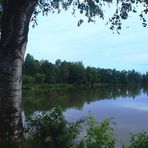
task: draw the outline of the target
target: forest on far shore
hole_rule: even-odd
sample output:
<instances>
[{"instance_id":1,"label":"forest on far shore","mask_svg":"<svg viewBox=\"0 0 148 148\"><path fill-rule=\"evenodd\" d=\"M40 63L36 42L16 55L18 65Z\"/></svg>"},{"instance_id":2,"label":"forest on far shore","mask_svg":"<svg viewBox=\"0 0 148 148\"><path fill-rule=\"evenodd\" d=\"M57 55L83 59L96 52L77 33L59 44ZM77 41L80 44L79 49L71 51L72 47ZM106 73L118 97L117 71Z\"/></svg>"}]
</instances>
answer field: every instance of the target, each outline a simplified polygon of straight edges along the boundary
<instances>
[{"instance_id":1,"label":"forest on far shore","mask_svg":"<svg viewBox=\"0 0 148 148\"><path fill-rule=\"evenodd\" d=\"M24 84L29 83L36 83L57 84L85 84L91 86L95 84L148 84L148 71L146 74L142 74L133 70L127 70L129 71L124 70L120 71L115 69L109 69L90 67L91 66L85 67L82 62L72 62L62 61L59 59L56 60L55 63L52 63L47 60L41 60L41 61L34 59L33 55L27 54L23 65L23 82Z\"/></svg>"}]
</instances>

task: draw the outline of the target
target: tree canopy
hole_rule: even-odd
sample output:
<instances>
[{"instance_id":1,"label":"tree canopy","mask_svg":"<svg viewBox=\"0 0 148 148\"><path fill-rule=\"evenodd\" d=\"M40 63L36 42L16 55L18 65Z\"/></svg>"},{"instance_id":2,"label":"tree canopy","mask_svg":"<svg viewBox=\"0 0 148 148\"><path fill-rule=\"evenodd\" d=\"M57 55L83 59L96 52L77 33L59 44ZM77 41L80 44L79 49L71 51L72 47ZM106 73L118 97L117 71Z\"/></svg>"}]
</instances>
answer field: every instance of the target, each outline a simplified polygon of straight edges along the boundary
<instances>
[{"instance_id":1,"label":"tree canopy","mask_svg":"<svg viewBox=\"0 0 148 148\"><path fill-rule=\"evenodd\" d=\"M38 14L42 13L42 15L47 15L50 13L59 13L63 10L66 10L71 9L73 15L75 15L79 12L81 14L82 14L87 17L89 23L90 22L95 22L97 19L97 17L104 19L105 16L104 13L107 10L105 9L109 9L111 5L114 5L114 8L115 12L114 12L112 17L108 20L107 24L109 24L111 30L115 30L118 32L122 27L122 20L126 20L131 12L133 13L137 13L137 14L140 18L142 22L143 27L146 27L147 25L147 21L146 16L148 12L148 0L114 0L116 1L110 0L30 0L32 1L36 1L37 3L36 7L35 7L31 20L33 23L33 27L37 25L38 24L37 19ZM0 8L0 21L3 12L3 8L2 8L4 0L0 0L1 7ZM85 20L80 19L77 25L80 26L83 22ZM16 6L19 1L20 0L18 0L14 0L16 1ZM139 9L140 7L140 11L138 11Z\"/></svg>"},{"instance_id":2,"label":"tree canopy","mask_svg":"<svg viewBox=\"0 0 148 148\"><path fill-rule=\"evenodd\" d=\"M23 77L24 83L43 83L52 84L59 83L80 84L85 84L88 86L92 86L95 84L133 84L131 85L140 84L148 84L148 71L146 74L142 74L133 70L124 70L120 71L115 69L109 69L90 67L91 66L86 67L81 63L83 62L72 62L62 61L58 59L55 63L51 63L47 60L45 60L39 61L35 59L29 54L26 55L25 61L23 65L23 72L24 76Z\"/></svg>"}]
</instances>

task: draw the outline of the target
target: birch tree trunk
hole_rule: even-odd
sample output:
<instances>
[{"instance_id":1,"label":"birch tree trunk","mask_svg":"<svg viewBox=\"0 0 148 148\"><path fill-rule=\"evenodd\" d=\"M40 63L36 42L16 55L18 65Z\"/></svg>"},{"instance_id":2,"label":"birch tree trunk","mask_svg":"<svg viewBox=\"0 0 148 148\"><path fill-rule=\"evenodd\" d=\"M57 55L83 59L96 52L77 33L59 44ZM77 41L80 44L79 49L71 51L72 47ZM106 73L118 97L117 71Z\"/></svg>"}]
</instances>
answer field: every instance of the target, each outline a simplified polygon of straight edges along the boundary
<instances>
[{"instance_id":1,"label":"birch tree trunk","mask_svg":"<svg viewBox=\"0 0 148 148\"><path fill-rule=\"evenodd\" d=\"M1 22L1 30L0 53L0 140L4 140L6 139L13 140L17 141L20 140L23 134L22 121L21 117L22 103L22 65L25 51L26 47L29 28L29 25L30 19L37 3L37 0L4 0L3 9L3 14Z\"/></svg>"}]
</instances>

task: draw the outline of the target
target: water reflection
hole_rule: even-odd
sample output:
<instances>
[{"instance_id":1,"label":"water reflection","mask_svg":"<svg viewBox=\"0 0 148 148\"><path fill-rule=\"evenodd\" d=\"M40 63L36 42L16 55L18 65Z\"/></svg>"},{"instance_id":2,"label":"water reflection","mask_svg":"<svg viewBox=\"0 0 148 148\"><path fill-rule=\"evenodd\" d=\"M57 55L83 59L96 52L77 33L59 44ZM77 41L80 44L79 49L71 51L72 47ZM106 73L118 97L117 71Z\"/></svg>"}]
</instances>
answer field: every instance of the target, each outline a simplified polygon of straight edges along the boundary
<instances>
[{"instance_id":1,"label":"water reflection","mask_svg":"<svg viewBox=\"0 0 148 148\"><path fill-rule=\"evenodd\" d=\"M48 92L30 91L24 91L23 96L25 112L28 114L32 113L33 111L40 110L47 110L51 108L59 105L63 107L65 109L69 108L73 108L82 109L85 103L89 103L88 104L97 100L111 99L115 99L120 97L124 98L128 97L129 98L134 98L142 93L148 94L148 90L147 87L137 86L102 86L104 87L100 87L89 89L79 88L64 90L49 90Z\"/></svg>"},{"instance_id":2,"label":"water reflection","mask_svg":"<svg viewBox=\"0 0 148 148\"><path fill-rule=\"evenodd\" d=\"M51 90L47 92L31 91L24 91L24 103L25 113L28 115L32 113L37 110L48 110L58 105L62 106L65 110L64 114L66 118L71 121L75 121L83 116L87 115L90 110L98 121L102 121L107 118L114 117L115 121L117 125L115 129L115 137L127 143L131 133L138 132L144 130L148 131L148 116L147 118L148 110L148 86L125 86L121 85L119 86L105 86L89 89L82 89L78 88L65 90Z\"/></svg>"},{"instance_id":3,"label":"water reflection","mask_svg":"<svg viewBox=\"0 0 148 148\"><path fill-rule=\"evenodd\" d=\"M51 108L59 105L63 107L65 110L64 114L66 118L71 121L75 121L83 116L87 115L90 110L98 121L102 121L107 118L114 117L115 121L117 125L115 129L115 135L118 139L122 139L124 142L128 142L129 136L130 138L130 133L139 132L143 130L148 130L148 115L147 117L148 111L148 86L126 86L120 85L122 86L105 86L89 89L82 89L78 88L65 90L52 90L43 93L34 91L24 91L24 103L25 113L28 115L32 113L37 110L48 110Z\"/></svg>"},{"instance_id":4,"label":"water reflection","mask_svg":"<svg viewBox=\"0 0 148 148\"><path fill-rule=\"evenodd\" d=\"M43 111L44 110L48 110L56 106L62 106L63 109L65 109L65 117L70 120L76 120L83 116L87 114L89 110L93 112L96 119L101 121L109 117L114 117L118 125L116 129L116 137L127 138L127 133L138 131L148 128L148 119L147 115L148 111L148 86L125 86L121 85L119 86L106 86L98 87L90 89L86 88L76 88L64 90L53 90L51 89L47 92L27 90L24 90L23 95L23 101L25 112L27 116L35 111L39 110ZM19 104L18 108L19 101L15 99L6 100L4 99L0 99L0 137L9 137L8 135L15 137L15 135L22 135L22 131L20 127L22 126L22 118L21 120L22 115L25 117ZM21 133L15 133L19 131Z\"/></svg>"}]
</instances>

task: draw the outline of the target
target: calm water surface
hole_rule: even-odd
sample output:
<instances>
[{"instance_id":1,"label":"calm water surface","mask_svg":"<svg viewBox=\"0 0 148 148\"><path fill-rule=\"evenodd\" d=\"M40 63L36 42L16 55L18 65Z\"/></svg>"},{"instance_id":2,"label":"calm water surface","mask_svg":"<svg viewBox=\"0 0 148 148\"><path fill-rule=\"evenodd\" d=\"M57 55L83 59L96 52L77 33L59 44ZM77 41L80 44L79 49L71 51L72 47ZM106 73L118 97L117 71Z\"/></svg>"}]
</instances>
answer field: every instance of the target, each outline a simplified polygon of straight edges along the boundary
<instances>
[{"instance_id":1,"label":"calm water surface","mask_svg":"<svg viewBox=\"0 0 148 148\"><path fill-rule=\"evenodd\" d=\"M97 121L101 121L107 118L113 117L117 125L115 125L115 136L117 139L121 139L127 143L131 132L132 133L138 132L146 129L148 132L148 87L126 86L109 86L105 87L101 87L90 89L82 89L78 88L66 90L50 90L49 92L29 91L24 91L24 107L27 116L35 111L40 110L38 111L46 110L59 105L63 107L65 111L64 114L66 118L71 121L75 121L81 117L86 116L90 110L92 112Z\"/></svg>"}]
</instances>

